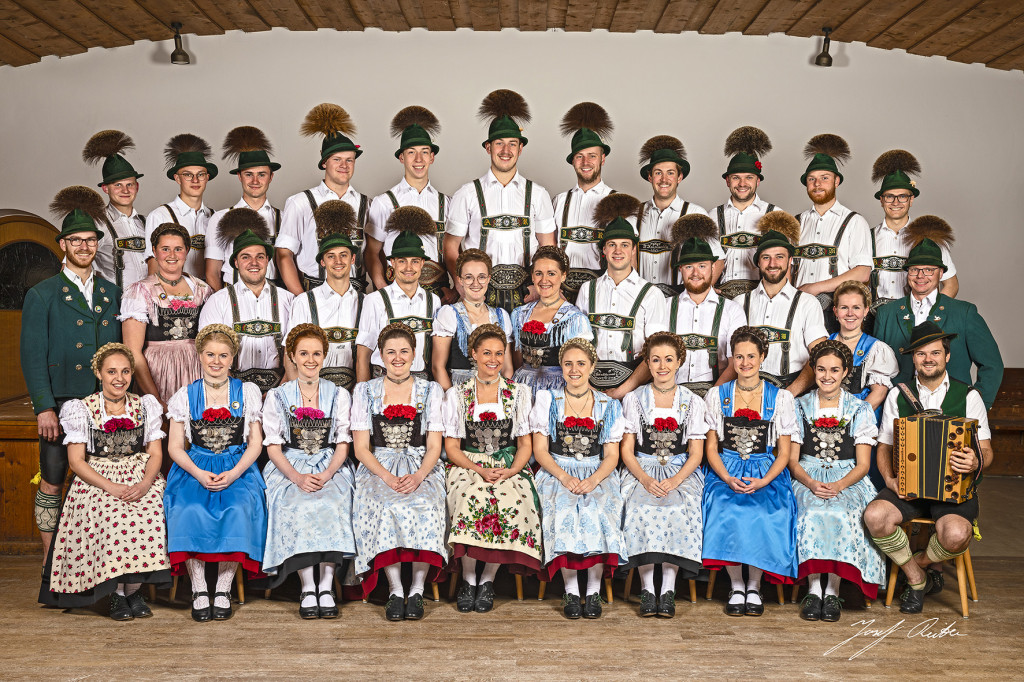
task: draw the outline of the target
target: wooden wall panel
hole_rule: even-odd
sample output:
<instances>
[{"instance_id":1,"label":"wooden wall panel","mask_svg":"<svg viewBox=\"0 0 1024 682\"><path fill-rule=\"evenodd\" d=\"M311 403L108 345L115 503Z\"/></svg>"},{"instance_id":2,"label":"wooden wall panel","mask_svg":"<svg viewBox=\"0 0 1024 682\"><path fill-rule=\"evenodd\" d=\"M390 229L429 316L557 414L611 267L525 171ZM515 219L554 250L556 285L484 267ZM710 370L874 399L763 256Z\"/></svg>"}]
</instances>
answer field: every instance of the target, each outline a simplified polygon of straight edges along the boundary
<instances>
[{"instance_id":1,"label":"wooden wall panel","mask_svg":"<svg viewBox=\"0 0 1024 682\"><path fill-rule=\"evenodd\" d=\"M952 60L967 63L987 63L1024 44L1024 15L1020 15L1000 28L979 38L971 44L947 56Z\"/></svg>"},{"instance_id":2,"label":"wooden wall panel","mask_svg":"<svg viewBox=\"0 0 1024 682\"><path fill-rule=\"evenodd\" d=\"M817 0L769 0L743 31L747 34L764 35L775 32L786 32L814 5Z\"/></svg>"},{"instance_id":3,"label":"wooden wall panel","mask_svg":"<svg viewBox=\"0 0 1024 682\"><path fill-rule=\"evenodd\" d=\"M33 516L33 503L36 487L29 482L38 470L39 453L36 426L31 407L26 399L0 404L0 520L0 553L28 553L42 551Z\"/></svg>"},{"instance_id":4,"label":"wooden wall panel","mask_svg":"<svg viewBox=\"0 0 1024 682\"><path fill-rule=\"evenodd\" d=\"M1003 26L1021 13L1021 6L1019 2L1008 2L1004 0L984 0L955 21L908 49L910 53L922 55L951 54L969 45L989 33Z\"/></svg>"},{"instance_id":5,"label":"wooden wall panel","mask_svg":"<svg viewBox=\"0 0 1024 682\"><path fill-rule=\"evenodd\" d=\"M38 56L54 55L63 56L85 52L85 47L62 34L42 19L10 0L0 0L0 34Z\"/></svg>"}]
</instances>

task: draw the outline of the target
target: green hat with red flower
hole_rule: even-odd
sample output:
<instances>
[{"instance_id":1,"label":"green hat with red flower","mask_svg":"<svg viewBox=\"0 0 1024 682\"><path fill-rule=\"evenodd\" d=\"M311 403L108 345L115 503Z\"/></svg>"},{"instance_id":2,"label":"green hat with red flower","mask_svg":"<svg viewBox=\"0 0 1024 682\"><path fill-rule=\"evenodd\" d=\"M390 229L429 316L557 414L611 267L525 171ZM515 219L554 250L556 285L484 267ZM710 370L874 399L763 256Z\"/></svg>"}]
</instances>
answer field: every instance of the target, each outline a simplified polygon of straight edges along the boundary
<instances>
[{"instance_id":1,"label":"green hat with red flower","mask_svg":"<svg viewBox=\"0 0 1024 682\"><path fill-rule=\"evenodd\" d=\"M724 146L724 156L731 157L726 171L721 177L726 178L733 174L748 173L756 175L760 180L764 179L762 172L762 164L759 159L772 150L772 144L766 133L760 129L752 126L743 126L735 130L728 136Z\"/></svg>"}]
</instances>

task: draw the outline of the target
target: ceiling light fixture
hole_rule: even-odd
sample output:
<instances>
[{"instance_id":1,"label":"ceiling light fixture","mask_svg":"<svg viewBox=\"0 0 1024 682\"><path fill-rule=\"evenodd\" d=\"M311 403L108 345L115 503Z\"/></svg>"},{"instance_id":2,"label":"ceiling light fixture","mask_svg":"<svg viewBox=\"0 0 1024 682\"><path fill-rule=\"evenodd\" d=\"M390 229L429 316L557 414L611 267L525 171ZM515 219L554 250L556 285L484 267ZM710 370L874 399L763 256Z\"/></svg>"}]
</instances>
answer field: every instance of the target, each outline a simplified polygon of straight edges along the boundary
<instances>
[{"instance_id":1,"label":"ceiling light fixture","mask_svg":"<svg viewBox=\"0 0 1024 682\"><path fill-rule=\"evenodd\" d=\"M829 36L832 31L832 27L823 27L823 31L825 36L822 50L815 59L815 65L822 67L831 67L833 63L833 60L829 53L830 42L830 38Z\"/></svg>"},{"instance_id":2,"label":"ceiling light fixture","mask_svg":"<svg viewBox=\"0 0 1024 682\"><path fill-rule=\"evenodd\" d=\"M180 31L183 25L179 22L172 22L171 27L174 31L174 42L175 48L169 57L172 65L186 65L190 64L190 55L183 49Z\"/></svg>"}]
</instances>

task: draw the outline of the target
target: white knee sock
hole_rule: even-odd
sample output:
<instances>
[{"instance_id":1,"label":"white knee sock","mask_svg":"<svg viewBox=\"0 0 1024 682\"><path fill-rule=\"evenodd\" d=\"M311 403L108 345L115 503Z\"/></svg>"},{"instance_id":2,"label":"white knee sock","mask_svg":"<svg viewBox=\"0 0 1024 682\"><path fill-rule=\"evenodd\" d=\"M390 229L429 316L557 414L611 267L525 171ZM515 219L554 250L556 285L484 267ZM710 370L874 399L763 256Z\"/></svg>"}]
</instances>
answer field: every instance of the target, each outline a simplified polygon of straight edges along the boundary
<instances>
[{"instance_id":1,"label":"white knee sock","mask_svg":"<svg viewBox=\"0 0 1024 682\"><path fill-rule=\"evenodd\" d=\"M654 574L654 564L648 564L637 567L637 569L641 582L641 589L653 594L655 593Z\"/></svg>"},{"instance_id":2,"label":"white knee sock","mask_svg":"<svg viewBox=\"0 0 1024 682\"><path fill-rule=\"evenodd\" d=\"M425 582L429 568L429 564L425 562L413 562L412 567L412 581L409 593L410 596L418 594L422 595L424 590Z\"/></svg>"},{"instance_id":3,"label":"white knee sock","mask_svg":"<svg viewBox=\"0 0 1024 682\"><path fill-rule=\"evenodd\" d=\"M401 580L401 563L396 563L388 566L383 569L389 584L389 595L396 595L400 598L404 598L405 594Z\"/></svg>"},{"instance_id":4,"label":"white knee sock","mask_svg":"<svg viewBox=\"0 0 1024 682\"><path fill-rule=\"evenodd\" d=\"M331 607L336 605L334 599L330 594L333 589L334 578L335 574L335 564L331 562L323 562L319 564L320 570L320 579L317 591L323 595L318 598L319 605L323 607Z\"/></svg>"},{"instance_id":5,"label":"white knee sock","mask_svg":"<svg viewBox=\"0 0 1024 682\"><path fill-rule=\"evenodd\" d=\"M729 600L728 604L737 604L744 603L745 599L743 595L745 588L742 577L742 566L738 565L730 565L725 567L731 582L731 591L734 593L738 592L740 594L733 594Z\"/></svg>"},{"instance_id":6,"label":"white knee sock","mask_svg":"<svg viewBox=\"0 0 1024 682\"><path fill-rule=\"evenodd\" d=\"M577 577L577 571L573 569L564 568L560 569L565 585L565 593L579 596L579 585Z\"/></svg>"},{"instance_id":7,"label":"white knee sock","mask_svg":"<svg viewBox=\"0 0 1024 682\"><path fill-rule=\"evenodd\" d=\"M830 573L828 576L828 580L824 595L831 595L836 596L841 582L841 578L838 574Z\"/></svg>"},{"instance_id":8,"label":"white knee sock","mask_svg":"<svg viewBox=\"0 0 1024 682\"><path fill-rule=\"evenodd\" d=\"M207 592L208 590L205 573L205 562L198 559L191 558L186 560L185 564L192 586L193 593ZM208 597L203 596L193 601L193 607L198 609L207 608L210 604Z\"/></svg>"},{"instance_id":9,"label":"white knee sock","mask_svg":"<svg viewBox=\"0 0 1024 682\"><path fill-rule=\"evenodd\" d=\"M494 581L497 571L500 567L500 563L486 563L482 572L480 579L481 584Z\"/></svg>"},{"instance_id":10,"label":"white knee sock","mask_svg":"<svg viewBox=\"0 0 1024 682\"><path fill-rule=\"evenodd\" d=\"M123 583L118 583L115 591L117 595L121 596L125 596L125 584Z\"/></svg>"},{"instance_id":11,"label":"white knee sock","mask_svg":"<svg viewBox=\"0 0 1024 682\"><path fill-rule=\"evenodd\" d=\"M670 563L662 563L662 575L661 590L660 594L662 595L670 591L675 592L676 581L678 570L678 566Z\"/></svg>"},{"instance_id":12,"label":"white knee sock","mask_svg":"<svg viewBox=\"0 0 1024 682\"><path fill-rule=\"evenodd\" d=\"M754 591L759 591L763 570L752 566L748 566L748 579L746 588L747 592ZM761 600L757 593L746 595L746 602L754 604L760 604Z\"/></svg>"},{"instance_id":13,"label":"white knee sock","mask_svg":"<svg viewBox=\"0 0 1024 682\"><path fill-rule=\"evenodd\" d=\"M601 585L604 568L604 564L598 564L587 569L587 588L586 593L588 596L596 593L601 594Z\"/></svg>"},{"instance_id":14,"label":"white knee sock","mask_svg":"<svg viewBox=\"0 0 1024 682\"><path fill-rule=\"evenodd\" d=\"M239 562L220 562L218 569L216 588L215 592L223 592L230 593L232 582ZM219 608L226 608L230 607L230 599L223 597L215 597L213 604Z\"/></svg>"},{"instance_id":15,"label":"white knee sock","mask_svg":"<svg viewBox=\"0 0 1024 682\"><path fill-rule=\"evenodd\" d=\"M314 586L314 568L310 566L297 571L300 581L300 591L303 593L310 593L302 599L300 606L304 608L315 606L317 604Z\"/></svg>"},{"instance_id":16,"label":"white knee sock","mask_svg":"<svg viewBox=\"0 0 1024 682\"><path fill-rule=\"evenodd\" d=\"M477 560L466 555L461 557L462 573L462 577L468 584L473 586L477 585Z\"/></svg>"},{"instance_id":17,"label":"white knee sock","mask_svg":"<svg viewBox=\"0 0 1024 682\"><path fill-rule=\"evenodd\" d=\"M808 575L808 593L819 598L823 596L822 594L821 573L817 573Z\"/></svg>"}]
</instances>

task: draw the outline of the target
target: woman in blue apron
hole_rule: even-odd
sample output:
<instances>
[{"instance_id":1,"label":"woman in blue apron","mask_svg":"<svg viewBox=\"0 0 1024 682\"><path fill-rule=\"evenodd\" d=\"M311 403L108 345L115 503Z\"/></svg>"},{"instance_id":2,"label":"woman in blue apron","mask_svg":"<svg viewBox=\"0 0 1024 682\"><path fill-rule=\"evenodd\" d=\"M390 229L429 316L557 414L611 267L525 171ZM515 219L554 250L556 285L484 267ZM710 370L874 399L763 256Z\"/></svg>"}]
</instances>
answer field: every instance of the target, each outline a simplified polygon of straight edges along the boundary
<instances>
[{"instance_id":1,"label":"woman in blue apron","mask_svg":"<svg viewBox=\"0 0 1024 682\"><path fill-rule=\"evenodd\" d=\"M762 573L773 583L792 583L797 574L796 535L796 505L788 469L790 439L797 429L793 395L759 378L758 373L769 349L765 333L757 328L745 326L735 330L730 342L737 379L710 390L705 399L708 425L706 452L708 466L703 497L704 534L703 565L713 570L726 569L731 582L731 590L725 611L730 616L761 616L764 610L760 587ZM743 580L744 566L747 570L747 581Z\"/></svg>"}]
</instances>

